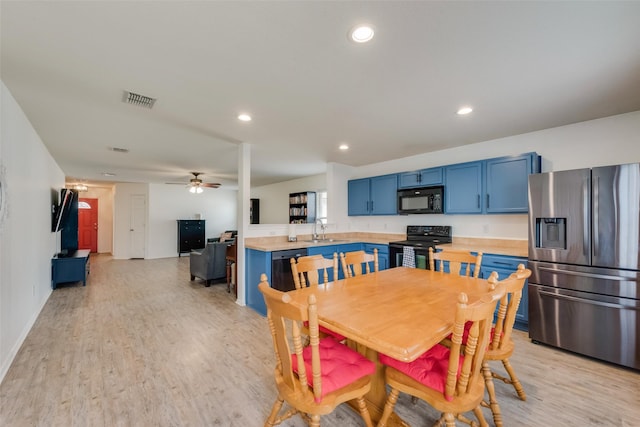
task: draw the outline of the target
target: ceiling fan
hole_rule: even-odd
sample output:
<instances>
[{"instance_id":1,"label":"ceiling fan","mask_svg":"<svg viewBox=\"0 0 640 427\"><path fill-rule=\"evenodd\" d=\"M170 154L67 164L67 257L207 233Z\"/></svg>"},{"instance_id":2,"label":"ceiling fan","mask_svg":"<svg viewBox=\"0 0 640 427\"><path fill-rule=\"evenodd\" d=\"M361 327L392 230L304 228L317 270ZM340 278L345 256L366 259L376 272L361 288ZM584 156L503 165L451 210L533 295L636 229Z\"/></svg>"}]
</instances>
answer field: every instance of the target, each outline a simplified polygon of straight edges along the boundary
<instances>
[{"instance_id":1,"label":"ceiling fan","mask_svg":"<svg viewBox=\"0 0 640 427\"><path fill-rule=\"evenodd\" d=\"M203 188L216 188L220 187L221 183L207 183L202 181L198 176L203 174L199 172L190 172L193 176L186 185L189 189L190 192L195 193L199 193L203 192ZM177 184L184 185L184 183L171 182L166 184Z\"/></svg>"}]
</instances>

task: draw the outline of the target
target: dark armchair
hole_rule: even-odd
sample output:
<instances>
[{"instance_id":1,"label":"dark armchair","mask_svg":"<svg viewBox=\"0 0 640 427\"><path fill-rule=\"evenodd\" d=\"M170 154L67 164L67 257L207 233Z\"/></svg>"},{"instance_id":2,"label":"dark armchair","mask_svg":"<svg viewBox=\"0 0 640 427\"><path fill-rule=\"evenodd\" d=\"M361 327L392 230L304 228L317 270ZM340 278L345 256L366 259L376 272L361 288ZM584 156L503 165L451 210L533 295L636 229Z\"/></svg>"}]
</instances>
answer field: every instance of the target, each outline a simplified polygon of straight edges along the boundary
<instances>
[{"instance_id":1,"label":"dark armchair","mask_svg":"<svg viewBox=\"0 0 640 427\"><path fill-rule=\"evenodd\" d=\"M227 247L231 242L208 242L205 248L191 251L190 254L190 275L192 281L197 277L205 281L208 287L212 280L226 278L226 255Z\"/></svg>"},{"instance_id":2,"label":"dark armchair","mask_svg":"<svg viewBox=\"0 0 640 427\"><path fill-rule=\"evenodd\" d=\"M228 243L234 243L237 236L237 230L226 230L226 231L222 233L221 237L208 238L206 242L220 242L220 238L225 235L226 240L223 240Z\"/></svg>"}]
</instances>

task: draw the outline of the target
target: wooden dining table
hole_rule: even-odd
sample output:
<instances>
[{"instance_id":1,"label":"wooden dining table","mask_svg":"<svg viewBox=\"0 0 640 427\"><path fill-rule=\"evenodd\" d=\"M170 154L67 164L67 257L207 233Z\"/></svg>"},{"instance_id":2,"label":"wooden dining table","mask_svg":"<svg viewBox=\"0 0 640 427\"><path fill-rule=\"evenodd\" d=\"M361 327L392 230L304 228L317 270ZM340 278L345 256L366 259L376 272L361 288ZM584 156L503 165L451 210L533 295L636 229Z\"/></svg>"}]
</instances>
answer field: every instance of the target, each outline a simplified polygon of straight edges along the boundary
<instances>
[{"instance_id":1,"label":"wooden dining table","mask_svg":"<svg viewBox=\"0 0 640 427\"><path fill-rule=\"evenodd\" d=\"M486 280L449 274L428 270L403 267L389 269L288 292L294 303L306 304L309 294L315 294L317 302L319 324L345 336L348 345L376 363L376 372L373 377L371 390L366 397L371 415L375 422L380 418L387 398L384 375L384 366L378 362L378 352L403 361L413 361L452 332L458 295L462 292L466 293L471 304L486 294L489 285ZM396 414L390 419L389 425L407 426Z\"/></svg>"}]
</instances>

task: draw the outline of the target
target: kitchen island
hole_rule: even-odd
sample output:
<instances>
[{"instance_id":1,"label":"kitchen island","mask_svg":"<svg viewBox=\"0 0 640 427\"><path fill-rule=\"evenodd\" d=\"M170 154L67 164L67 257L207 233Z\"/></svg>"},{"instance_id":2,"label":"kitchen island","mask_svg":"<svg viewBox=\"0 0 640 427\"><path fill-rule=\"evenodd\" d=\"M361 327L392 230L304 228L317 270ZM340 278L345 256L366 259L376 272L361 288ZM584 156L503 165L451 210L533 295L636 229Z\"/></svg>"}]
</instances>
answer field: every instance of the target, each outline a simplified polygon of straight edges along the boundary
<instances>
[{"instance_id":1,"label":"kitchen island","mask_svg":"<svg viewBox=\"0 0 640 427\"><path fill-rule=\"evenodd\" d=\"M262 273L266 274L272 284L272 252L302 249L308 255L314 255L319 254L329 258L335 252L347 252L361 250L372 254L374 248L378 249L380 270L390 268L388 243L406 238L404 234L365 233L337 233L327 234L326 238L314 241L310 235L299 235L297 242L289 242L286 236L281 236L250 238L245 238L246 272L246 304L262 315L266 315L266 309L263 298L257 288ZM483 276L497 269L501 278L508 272L515 271L515 266L521 262L526 264L527 248L527 240L519 240L457 237L453 236L453 243L437 245L437 249L451 249L475 251L483 251ZM522 329L526 328L528 310L524 301L521 308L522 312L517 324Z\"/></svg>"}]
</instances>

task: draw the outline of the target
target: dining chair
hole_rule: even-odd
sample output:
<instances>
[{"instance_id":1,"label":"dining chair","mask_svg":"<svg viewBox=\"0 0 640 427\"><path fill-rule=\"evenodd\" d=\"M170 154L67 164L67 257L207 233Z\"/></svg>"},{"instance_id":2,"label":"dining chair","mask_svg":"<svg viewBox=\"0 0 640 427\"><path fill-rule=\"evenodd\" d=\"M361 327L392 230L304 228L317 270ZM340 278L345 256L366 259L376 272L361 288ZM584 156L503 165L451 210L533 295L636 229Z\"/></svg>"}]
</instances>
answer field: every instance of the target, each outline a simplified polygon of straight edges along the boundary
<instances>
[{"instance_id":1,"label":"dining chair","mask_svg":"<svg viewBox=\"0 0 640 427\"><path fill-rule=\"evenodd\" d=\"M372 254L368 254L363 250L344 253L340 252L340 259L343 273L345 278L347 278L370 273L371 271L375 272L379 272L378 251L375 247Z\"/></svg>"},{"instance_id":2,"label":"dining chair","mask_svg":"<svg viewBox=\"0 0 640 427\"><path fill-rule=\"evenodd\" d=\"M291 258L291 267L295 288L300 289L309 286L316 286L321 283L329 283L329 270L332 269L331 281L338 281L338 255L334 252L332 259L325 258L321 255L313 255L296 258ZM343 341L345 337L321 325L320 330L321 336L329 335L333 337L338 341ZM306 326L303 324L304 332L307 333ZM322 276L322 281L319 280Z\"/></svg>"},{"instance_id":3,"label":"dining chair","mask_svg":"<svg viewBox=\"0 0 640 427\"><path fill-rule=\"evenodd\" d=\"M505 294L498 303L497 314L490 341L485 354L483 364L483 373L485 377L486 388L489 396L489 402L483 402L483 406L490 407L497 427L502 426L502 418L495 392L493 378L498 379L508 384L512 384L521 400L526 401L526 394L509 361L509 357L513 354L515 345L512 339L512 333L525 282L532 272L525 268L523 264L519 264L516 271L506 279L500 282L505 285ZM501 360L509 378L491 371L488 362Z\"/></svg>"},{"instance_id":4,"label":"dining chair","mask_svg":"<svg viewBox=\"0 0 640 427\"><path fill-rule=\"evenodd\" d=\"M262 273L259 288L266 302L268 322L273 341L276 363L274 374L278 395L264 426L275 426L296 414L300 414L309 426L320 427L320 416L329 414L340 404L354 399L365 423L369 427L373 425L364 397L371 387L371 377L375 371L375 363L345 345L339 343L330 337L320 339L319 334L316 296L310 293L307 304L302 306L291 304L291 296L286 292L279 291L270 287L266 275ZM310 334L310 344L304 347L300 326L301 322L308 322ZM290 408L281 414L285 401Z\"/></svg>"},{"instance_id":5,"label":"dining chair","mask_svg":"<svg viewBox=\"0 0 640 427\"><path fill-rule=\"evenodd\" d=\"M379 354L379 360L385 367L385 381L391 387L378 427L385 427L388 419L392 412L400 392L406 393L423 400L443 414L436 425L454 426L457 419L470 425L474 425L472 420L463 415L466 411L473 411L481 427L488 426L481 409L485 386L482 370L482 363L490 337L493 315L497 302L505 294L505 287L497 282L496 276L489 280L488 292L473 304L468 304L468 296L464 293L459 293L455 313L451 348L438 344L411 362L399 361L383 354ZM461 344L466 325L470 321L466 345Z\"/></svg>"},{"instance_id":6,"label":"dining chair","mask_svg":"<svg viewBox=\"0 0 640 427\"><path fill-rule=\"evenodd\" d=\"M329 269L332 269L332 276L331 281L338 281L338 254L334 253L332 259L325 258L321 255L313 255L300 257L296 260L295 258L291 258L291 267L295 288L300 289L307 286L316 285L329 282ZM322 281L319 280L322 276Z\"/></svg>"},{"instance_id":7,"label":"dining chair","mask_svg":"<svg viewBox=\"0 0 640 427\"><path fill-rule=\"evenodd\" d=\"M470 276L472 264L474 266L473 271L473 277L479 278L482 256L482 252L477 252L477 256L468 251L452 250L445 250L437 252L431 247L429 247L429 264L431 270L436 270L436 266L439 271L444 272L447 265L451 274Z\"/></svg>"}]
</instances>

